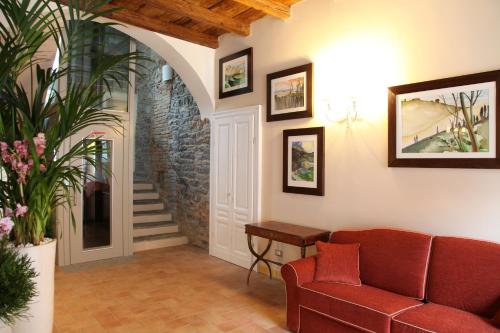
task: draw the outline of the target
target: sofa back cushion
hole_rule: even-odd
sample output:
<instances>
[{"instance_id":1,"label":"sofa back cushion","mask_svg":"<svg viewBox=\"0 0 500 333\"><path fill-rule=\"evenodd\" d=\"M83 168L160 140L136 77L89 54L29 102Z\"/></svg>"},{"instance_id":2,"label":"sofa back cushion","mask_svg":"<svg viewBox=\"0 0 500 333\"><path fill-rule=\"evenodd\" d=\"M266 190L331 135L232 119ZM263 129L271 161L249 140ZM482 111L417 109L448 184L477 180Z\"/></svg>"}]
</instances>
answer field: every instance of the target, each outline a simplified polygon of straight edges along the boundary
<instances>
[{"instance_id":1,"label":"sofa back cushion","mask_svg":"<svg viewBox=\"0 0 500 333\"><path fill-rule=\"evenodd\" d=\"M332 233L330 241L334 243L360 243L360 275L362 283L403 295L420 299L424 299L426 279L432 236L430 235L413 232L384 229L375 229L360 231L339 231Z\"/></svg>"},{"instance_id":2,"label":"sofa back cushion","mask_svg":"<svg viewBox=\"0 0 500 333\"><path fill-rule=\"evenodd\" d=\"M453 307L485 317L491 318L500 307L500 244L490 242L468 239L449 237L435 237L433 241L431 257L429 268L428 299L431 302Z\"/></svg>"}]
</instances>

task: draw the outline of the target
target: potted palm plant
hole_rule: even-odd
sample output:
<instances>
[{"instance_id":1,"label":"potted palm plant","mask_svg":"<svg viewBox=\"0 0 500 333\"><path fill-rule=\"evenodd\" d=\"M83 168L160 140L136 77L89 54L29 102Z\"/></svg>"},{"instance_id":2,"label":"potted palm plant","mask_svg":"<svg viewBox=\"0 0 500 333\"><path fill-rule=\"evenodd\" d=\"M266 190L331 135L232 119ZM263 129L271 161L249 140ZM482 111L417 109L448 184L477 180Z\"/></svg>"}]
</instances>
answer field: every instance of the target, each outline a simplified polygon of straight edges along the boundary
<instances>
[{"instance_id":1,"label":"potted palm plant","mask_svg":"<svg viewBox=\"0 0 500 333\"><path fill-rule=\"evenodd\" d=\"M47 235L53 213L58 205L72 206L71 193L81 191L83 171L74 161L82 161L95 166L95 138L89 138L76 143L62 155L61 148L68 138L89 126L98 125L118 126L120 122L120 117L103 111L102 106L109 90L96 89L96 83L115 81L119 83L128 80L128 71L122 70L138 59L138 53L99 56L92 72L85 73L86 81L71 80L64 94L55 89L61 78L71 75L73 70L71 63L72 56L81 56L86 52L89 41L93 43L99 39L89 38L89 34L96 33L87 28L92 22L111 11L102 7L111 1L87 1L75 0L63 1L68 7L61 6L60 1L36 0L1 0L0 6L0 218L9 218L14 223L10 240L19 252L29 257L37 274L36 280L37 294L28 311L26 320L20 320L13 327L13 332L51 332L53 322L54 273L56 241ZM49 43L56 45L59 62L58 70L41 66L46 61L43 49ZM94 50L105 49L93 45Z\"/></svg>"}]
</instances>

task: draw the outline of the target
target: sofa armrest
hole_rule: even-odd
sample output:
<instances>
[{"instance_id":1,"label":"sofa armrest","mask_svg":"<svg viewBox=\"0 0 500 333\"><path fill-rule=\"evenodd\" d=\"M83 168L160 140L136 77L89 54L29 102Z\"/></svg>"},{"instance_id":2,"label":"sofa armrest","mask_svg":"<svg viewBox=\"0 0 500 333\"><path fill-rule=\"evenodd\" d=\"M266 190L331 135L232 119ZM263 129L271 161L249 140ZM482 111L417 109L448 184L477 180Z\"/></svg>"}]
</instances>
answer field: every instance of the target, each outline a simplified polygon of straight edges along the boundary
<instances>
[{"instance_id":1,"label":"sofa armrest","mask_svg":"<svg viewBox=\"0 0 500 333\"><path fill-rule=\"evenodd\" d=\"M287 285L289 284L293 285L298 286L302 285L303 283L312 282L314 278L316 262L316 256L311 256L296 261L290 262L281 267L281 272L282 276Z\"/></svg>"},{"instance_id":2,"label":"sofa armrest","mask_svg":"<svg viewBox=\"0 0 500 333\"><path fill-rule=\"evenodd\" d=\"M294 332L298 332L300 324L299 310L298 287L305 283L313 281L315 272L316 260L316 256L312 256L306 258L291 262L284 265L281 269L281 273L286 285L287 319L287 325L290 330Z\"/></svg>"}]
</instances>

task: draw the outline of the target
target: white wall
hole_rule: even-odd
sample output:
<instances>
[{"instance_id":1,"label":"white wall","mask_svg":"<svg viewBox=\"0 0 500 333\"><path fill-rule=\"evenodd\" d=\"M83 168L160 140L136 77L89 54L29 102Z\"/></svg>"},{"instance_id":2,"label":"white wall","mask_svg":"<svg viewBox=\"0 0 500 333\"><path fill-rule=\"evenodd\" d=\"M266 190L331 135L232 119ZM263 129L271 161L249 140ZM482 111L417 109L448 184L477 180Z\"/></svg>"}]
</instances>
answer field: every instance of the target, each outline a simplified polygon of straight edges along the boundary
<instances>
[{"instance_id":1,"label":"white wall","mask_svg":"<svg viewBox=\"0 0 500 333\"><path fill-rule=\"evenodd\" d=\"M500 241L500 170L387 168L387 86L402 84L491 70L500 69L500 1L496 0L376 0L306 0L292 7L292 18L284 22L267 17L252 24L252 35L246 38L225 34L216 55L216 59L250 46L254 47L254 93L218 100L217 109L222 110L241 106L266 103L266 74L312 61L315 67L315 118L264 123L263 180L263 218L335 230L349 228L393 227L421 231L439 235L452 235ZM322 197L282 193L282 133L283 129L325 125L326 129L326 195ZM349 129L344 125L327 121L324 115L324 98L330 99L335 109L340 109L349 96L356 96L363 119ZM287 248L284 256L289 259L298 256L297 249Z\"/></svg>"}]
</instances>

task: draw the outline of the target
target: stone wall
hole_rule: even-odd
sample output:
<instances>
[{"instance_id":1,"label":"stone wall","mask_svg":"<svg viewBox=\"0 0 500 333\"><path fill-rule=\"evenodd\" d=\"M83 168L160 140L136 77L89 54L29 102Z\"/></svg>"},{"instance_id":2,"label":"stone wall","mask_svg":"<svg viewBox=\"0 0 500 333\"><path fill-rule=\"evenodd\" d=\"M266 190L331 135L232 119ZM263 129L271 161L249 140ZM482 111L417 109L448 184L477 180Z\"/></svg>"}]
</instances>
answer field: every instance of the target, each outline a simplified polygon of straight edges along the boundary
<instances>
[{"instance_id":1,"label":"stone wall","mask_svg":"<svg viewBox=\"0 0 500 333\"><path fill-rule=\"evenodd\" d=\"M171 184L175 172L176 182L176 189L175 193L177 202L175 217L180 226L182 232L189 238L191 243L204 248L208 248L209 199L210 157L210 128L209 121L201 119L199 110L194 100L186 86L178 75L174 76L170 108L168 115L168 133L167 138L168 144L171 148L170 163L173 171L168 174L168 180Z\"/></svg>"},{"instance_id":2,"label":"stone wall","mask_svg":"<svg viewBox=\"0 0 500 333\"><path fill-rule=\"evenodd\" d=\"M135 145L141 149L135 149L135 157L134 180L148 180L152 179L151 166L151 156L150 143L152 139L150 129L153 111L152 109L154 102L153 90L157 85L161 84L161 75L159 78L157 73L161 73L161 68L163 60L155 55L151 49L140 43L137 43L137 50L141 52L146 56L151 57L152 61L140 61L138 68L140 74L136 78L136 101L137 109L136 116L135 139Z\"/></svg>"},{"instance_id":3,"label":"stone wall","mask_svg":"<svg viewBox=\"0 0 500 333\"><path fill-rule=\"evenodd\" d=\"M189 238L191 244L208 249L209 229L209 181L210 151L210 125L208 120L202 120L198 107L186 86L178 75L174 73L173 81L161 82L161 68L166 62L150 50L149 55L153 60L153 64L147 66L148 74L139 80L144 82L137 87L144 87L138 90L138 97L139 103L146 103L138 106L136 133L136 170L135 175L145 174L155 185L168 210L172 213L174 221L179 224L181 232ZM149 165L149 171L142 170Z\"/></svg>"}]
</instances>

